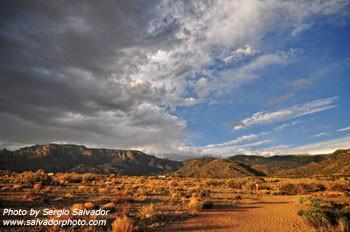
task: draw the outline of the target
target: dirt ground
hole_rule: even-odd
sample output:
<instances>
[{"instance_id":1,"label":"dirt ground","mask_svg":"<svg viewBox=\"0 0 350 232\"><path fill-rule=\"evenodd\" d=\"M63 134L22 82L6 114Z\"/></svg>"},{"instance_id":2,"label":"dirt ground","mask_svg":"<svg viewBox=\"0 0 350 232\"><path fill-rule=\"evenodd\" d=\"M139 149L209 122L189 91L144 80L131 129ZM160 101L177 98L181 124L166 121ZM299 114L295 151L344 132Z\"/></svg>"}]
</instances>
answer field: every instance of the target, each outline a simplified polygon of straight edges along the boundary
<instances>
[{"instance_id":1,"label":"dirt ground","mask_svg":"<svg viewBox=\"0 0 350 232\"><path fill-rule=\"evenodd\" d=\"M308 232L315 231L310 227L309 227L304 223L302 218L297 215L297 213L300 208L298 204L299 196L264 196L261 198L251 198L238 201L236 206L228 207L224 207L221 209L214 209L199 213L198 216L192 218L186 221L173 223L163 229L164 232L177 231L220 231L251 232L257 231L258 232Z\"/></svg>"}]
</instances>

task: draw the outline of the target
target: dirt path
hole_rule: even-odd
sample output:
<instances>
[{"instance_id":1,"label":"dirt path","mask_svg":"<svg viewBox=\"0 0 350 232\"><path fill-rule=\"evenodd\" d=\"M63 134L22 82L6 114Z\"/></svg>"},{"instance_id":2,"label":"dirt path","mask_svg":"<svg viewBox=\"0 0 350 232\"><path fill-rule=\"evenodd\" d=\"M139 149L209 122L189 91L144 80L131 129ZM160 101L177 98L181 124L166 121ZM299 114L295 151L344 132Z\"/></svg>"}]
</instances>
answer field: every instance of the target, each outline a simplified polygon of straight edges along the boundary
<instances>
[{"instance_id":1,"label":"dirt path","mask_svg":"<svg viewBox=\"0 0 350 232\"><path fill-rule=\"evenodd\" d=\"M238 207L224 207L221 209L215 209L203 212L197 216L186 221L173 223L163 230L168 232L173 231L220 231L251 232L311 232L313 229L305 225L302 219L297 214L299 209L298 202L299 196L264 196L261 200L253 199L246 199L239 202Z\"/></svg>"}]
</instances>

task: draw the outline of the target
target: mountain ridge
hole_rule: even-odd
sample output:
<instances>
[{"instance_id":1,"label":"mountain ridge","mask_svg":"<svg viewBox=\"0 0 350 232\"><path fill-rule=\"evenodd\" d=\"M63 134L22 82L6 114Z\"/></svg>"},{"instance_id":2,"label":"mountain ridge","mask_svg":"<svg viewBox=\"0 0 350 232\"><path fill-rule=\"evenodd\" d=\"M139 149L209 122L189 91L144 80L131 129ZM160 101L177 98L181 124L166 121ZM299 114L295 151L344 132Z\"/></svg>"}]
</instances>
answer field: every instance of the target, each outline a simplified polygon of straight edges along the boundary
<instances>
[{"instance_id":1,"label":"mountain ridge","mask_svg":"<svg viewBox=\"0 0 350 232\"><path fill-rule=\"evenodd\" d=\"M5 169L15 171L21 171L42 169L46 171L55 172L66 172L73 171L78 172L117 173L121 175L154 175L174 171L181 166L181 162L173 161L166 159L161 159L151 155L148 155L140 151L132 150L124 150L97 148L88 148L82 145L66 144L48 144L44 145L35 145L30 147L26 147L13 151L4 150L0 151L1 162L0 169Z\"/></svg>"},{"instance_id":2,"label":"mountain ridge","mask_svg":"<svg viewBox=\"0 0 350 232\"><path fill-rule=\"evenodd\" d=\"M84 145L66 144L46 144L21 148L14 151L10 151L5 149L0 151L0 170L18 171L17 172L42 169L49 172L84 172L107 173L115 173L121 175L153 175L166 174L183 177L226 178L250 176L301 177L339 175L345 175L350 176L350 149L337 150L333 153L324 155L283 155L264 157L262 156L238 155L225 158L209 157L205 157L195 158L183 161L177 161L161 158L135 150L108 149L102 148L88 148Z\"/></svg>"}]
</instances>

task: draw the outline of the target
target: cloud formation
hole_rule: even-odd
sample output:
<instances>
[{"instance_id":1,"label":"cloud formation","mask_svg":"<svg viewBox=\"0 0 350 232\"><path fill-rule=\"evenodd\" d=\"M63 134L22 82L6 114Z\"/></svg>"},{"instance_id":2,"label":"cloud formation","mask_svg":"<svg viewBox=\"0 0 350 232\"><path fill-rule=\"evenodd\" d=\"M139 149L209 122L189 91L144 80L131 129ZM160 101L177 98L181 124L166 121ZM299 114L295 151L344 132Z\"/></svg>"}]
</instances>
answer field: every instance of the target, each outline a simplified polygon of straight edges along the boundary
<instances>
[{"instance_id":1,"label":"cloud formation","mask_svg":"<svg viewBox=\"0 0 350 232\"><path fill-rule=\"evenodd\" d=\"M233 129L236 130L244 129L251 126L261 124L269 124L275 122L287 120L319 112L327 110L335 107L335 103L336 97L332 97L330 98L324 98L315 100L302 104L295 105L293 106L276 111L268 112L263 111L254 113L252 116L242 120L240 122L236 123Z\"/></svg>"},{"instance_id":2,"label":"cloud formation","mask_svg":"<svg viewBox=\"0 0 350 232\"><path fill-rule=\"evenodd\" d=\"M283 33L295 35L307 29L312 23L315 15L329 15L341 13L347 1L210 1L126 1L100 2L73 1L64 6L63 2L45 1L21 1L1 2L0 8L3 9L0 20L0 130L0 147L23 144L44 143L56 141L86 144L93 146L121 148L138 148L153 153L161 153L165 151L179 151L189 143L187 122L176 113L177 107L189 107L199 104L205 104L245 84L259 79L259 73L270 66L286 64L295 54L291 49L267 49L264 38L268 35ZM256 122L265 117L279 118L266 113L254 116ZM210 69L214 65L221 66L219 70ZM242 123L242 128L251 123ZM229 62L225 62L225 58L230 57Z\"/></svg>"},{"instance_id":3,"label":"cloud formation","mask_svg":"<svg viewBox=\"0 0 350 232\"><path fill-rule=\"evenodd\" d=\"M346 137L337 138L316 143L309 144L305 145L292 147L282 150L278 151L281 152L287 152L284 154L326 154L331 153L338 149L349 149L350 147L350 136L346 136Z\"/></svg>"},{"instance_id":4,"label":"cloud formation","mask_svg":"<svg viewBox=\"0 0 350 232\"><path fill-rule=\"evenodd\" d=\"M229 63L230 62L244 57L251 56L255 55L256 54L256 50L252 47L248 45L245 45L244 48L239 48L233 51L232 52L229 56L224 58L223 60L225 63Z\"/></svg>"},{"instance_id":5,"label":"cloud formation","mask_svg":"<svg viewBox=\"0 0 350 232\"><path fill-rule=\"evenodd\" d=\"M350 127L344 127L346 128L341 128L336 131L341 132L350 131Z\"/></svg>"}]
</instances>

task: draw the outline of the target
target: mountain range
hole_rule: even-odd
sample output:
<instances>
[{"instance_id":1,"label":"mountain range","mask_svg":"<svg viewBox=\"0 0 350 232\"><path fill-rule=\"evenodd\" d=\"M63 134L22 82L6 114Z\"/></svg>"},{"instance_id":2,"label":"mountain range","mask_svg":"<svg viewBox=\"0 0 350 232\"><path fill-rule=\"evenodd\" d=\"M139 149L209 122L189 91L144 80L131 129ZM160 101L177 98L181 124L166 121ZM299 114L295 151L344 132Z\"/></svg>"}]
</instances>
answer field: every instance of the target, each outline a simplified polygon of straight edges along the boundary
<instances>
[{"instance_id":1,"label":"mountain range","mask_svg":"<svg viewBox=\"0 0 350 232\"><path fill-rule=\"evenodd\" d=\"M267 157L259 156L237 155L226 158L206 157L196 158L183 161L175 161L146 154L140 151L132 150L117 150L111 149L89 148L81 145L65 144L49 144L45 145L36 145L29 147L25 147L14 151L4 150L0 151L0 170L7 170L20 172L22 171L43 169L48 172L84 172L107 173L115 173L119 175L160 175L165 174L184 177L226 178L252 176L300 177L321 176L328 176L332 175L341 176L350 176L350 149L344 150L338 150L331 154L317 155L284 155Z\"/></svg>"},{"instance_id":2,"label":"mountain range","mask_svg":"<svg viewBox=\"0 0 350 232\"><path fill-rule=\"evenodd\" d=\"M116 173L120 175L154 175L172 172L178 169L182 166L181 162L174 161L166 159L162 159L133 150L119 150L107 149L89 148L79 145L74 145L49 144L45 145L38 145L23 148L13 151L4 150L0 151L0 169L5 170L19 171L35 170L42 169L48 172L83 172L106 173Z\"/></svg>"}]
</instances>

